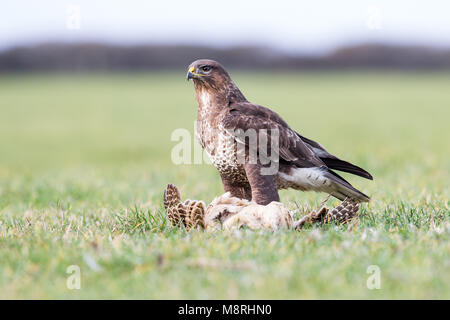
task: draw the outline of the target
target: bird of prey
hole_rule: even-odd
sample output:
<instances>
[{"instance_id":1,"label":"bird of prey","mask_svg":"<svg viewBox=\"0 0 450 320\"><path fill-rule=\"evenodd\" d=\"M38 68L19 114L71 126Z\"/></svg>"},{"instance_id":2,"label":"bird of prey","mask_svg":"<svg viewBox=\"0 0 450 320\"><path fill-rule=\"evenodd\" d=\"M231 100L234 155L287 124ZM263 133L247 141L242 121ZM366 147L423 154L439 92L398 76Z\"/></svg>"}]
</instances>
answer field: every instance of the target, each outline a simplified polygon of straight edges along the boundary
<instances>
[{"instance_id":1,"label":"bird of prey","mask_svg":"<svg viewBox=\"0 0 450 320\"><path fill-rule=\"evenodd\" d=\"M187 80L193 80L198 108L196 127L196 136L220 174L226 192L230 192L232 196L253 201L259 204L266 205L273 201L279 201L278 189L290 188L305 191L325 192L341 200L352 198L359 202L368 202L370 198L358 190L331 169L351 173L372 180L372 176L365 170L331 154L320 144L297 133L275 112L265 107L249 102L238 88L222 65L212 60L203 59L195 61L188 67ZM269 174L263 171L270 165L268 156L273 150L277 155L277 171ZM256 141L236 132L249 132L253 130L257 135ZM277 140L276 149L271 147L274 140ZM244 156L239 157L239 150L244 150ZM260 149L262 144L266 144L265 149ZM251 154L256 154L256 158L251 158ZM267 153L261 152L266 149Z\"/></svg>"}]
</instances>

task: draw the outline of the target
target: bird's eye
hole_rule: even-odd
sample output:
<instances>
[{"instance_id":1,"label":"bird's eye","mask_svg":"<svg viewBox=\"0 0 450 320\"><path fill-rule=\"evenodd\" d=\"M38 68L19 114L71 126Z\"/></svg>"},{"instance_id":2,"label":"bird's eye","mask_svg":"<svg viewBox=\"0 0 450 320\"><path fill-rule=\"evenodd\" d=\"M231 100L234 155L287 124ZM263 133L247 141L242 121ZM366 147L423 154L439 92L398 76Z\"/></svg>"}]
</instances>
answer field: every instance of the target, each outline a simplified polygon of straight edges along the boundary
<instances>
[{"instance_id":1,"label":"bird's eye","mask_svg":"<svg viewBox=\"0 0 450 320\"><path fill-rule=\"evenodd\" d=\"M209 66L202 66L201 69L203 72L207 72L211 70L211 67Z\"/></svg>"}]
</instances>

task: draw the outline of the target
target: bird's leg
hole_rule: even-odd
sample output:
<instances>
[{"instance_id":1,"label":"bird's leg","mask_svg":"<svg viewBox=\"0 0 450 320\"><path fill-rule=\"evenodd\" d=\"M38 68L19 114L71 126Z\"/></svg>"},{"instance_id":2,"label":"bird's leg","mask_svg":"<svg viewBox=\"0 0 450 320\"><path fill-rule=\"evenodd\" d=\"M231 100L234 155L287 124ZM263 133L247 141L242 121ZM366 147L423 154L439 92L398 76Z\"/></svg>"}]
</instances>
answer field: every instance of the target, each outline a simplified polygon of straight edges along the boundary
<instances>
[{"instance_id":1,"label":"bird's leg","mask_svg":"<svg viewBox=\"0 0 450 320\"><path fill-rule=\"evenodd\" d=\"M314 223L318 222L329 223L334 220L335 222L344 224L352 219L357 213L359 209L359 204L357 200L349 198L347 198L337 207L330 210L323 205L328 200L329 196L320 206L318 211L313 211L309 214L297 221L293 225L294 229L299 230L307 223Z\"/></svg>"},{"instance_id":2,"label":"bird's leg","mask_svg":"<svg viewBox=\"0 0 450 320\"><path fill-rule=\"evenodd\" d=\"M261 169L263 166L259 164L253 164L247 161L244 165L246 175L251 187L252 197L252 201L256 203L262 205L266 205L273 201L280 201L274 175L265 175L261 174Z\"/></svg>"},{"instance_id":3,"label":"bird's leg","mask_svg":"<svg viewBox=\"0 0 450 320\"><path fill-rule=\"evenodd\" d=\"M322 221L325 218L329 211L325 206L325 203L329 200L330 196L329 194L321 203L318 208L319 209L313 210L311 212L294 223L293 227L297 230L301 229L306 223L314 223ZM300 209L296 201L295 203L296 205L299 211L300 211Z\"/></svg>"},{"instance_id":4,"label":"bird's leg","mask_svg":"<svg viewBox=\"0 0 450 320\"><path fill-rule=\"evenodd\" d=\"M233 184L230 180L230 179L225 178L221 175L223 185L225 192L230 192L231 197L236 197L242 199L251 200L252 194L251 189L249 184L245 185L241 184Z\"/></svg>"},{"instance_id":5,"label":"bird's leg","mask_svg":"<svg viewBox=\"0 0 450 320\"><path fill-rule=\"evenodd\" d=\"M323 218L327 215L329 210L325 207L321 206L319 212L313 211L299 220L295 222L294 221L293 227L294 229L299 230L306 224L311 224L322 221Z\"/></svg>"}]
</instances>

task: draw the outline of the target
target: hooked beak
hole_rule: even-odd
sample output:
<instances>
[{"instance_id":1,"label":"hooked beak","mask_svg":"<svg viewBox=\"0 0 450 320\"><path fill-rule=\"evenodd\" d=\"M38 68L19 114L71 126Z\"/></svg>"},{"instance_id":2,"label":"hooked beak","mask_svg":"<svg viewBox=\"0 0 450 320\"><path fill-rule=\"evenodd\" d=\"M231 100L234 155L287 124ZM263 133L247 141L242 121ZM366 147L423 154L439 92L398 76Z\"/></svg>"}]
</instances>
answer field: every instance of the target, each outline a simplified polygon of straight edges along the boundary
<instances>
[{"instance_id":1,"label":"hooked beak","mask_svg":"<svg viewBox=\"0 0 450 320\"><path fill-rule=\"evenodd\" d=\"M186 79L188 82L190 79L194 79L196 74L195 74L194 70L196 69L194 67L190 67L192 68L189 68Z\"/></svg>"}]
</instances>

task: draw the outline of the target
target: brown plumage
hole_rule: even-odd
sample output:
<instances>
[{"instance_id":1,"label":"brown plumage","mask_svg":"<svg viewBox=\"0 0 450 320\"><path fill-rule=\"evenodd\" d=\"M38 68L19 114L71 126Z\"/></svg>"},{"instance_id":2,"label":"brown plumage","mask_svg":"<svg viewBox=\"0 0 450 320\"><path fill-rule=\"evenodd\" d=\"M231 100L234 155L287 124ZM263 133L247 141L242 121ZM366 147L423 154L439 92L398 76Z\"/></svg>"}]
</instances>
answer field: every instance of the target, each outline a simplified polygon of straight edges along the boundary
<instances>
[{"instance_id":1,"label":"brown plumage","mask_svg":"<svg viewBox=\"0 0 450 320\"><path fill-rule=\"evenodd\" d=\"M169 184L164 192L164 206L167 212L169 220L175 226L179 226L184 225L187 229L194 228L199 226L203 228L205 227L204 223L204 219L205 205L203 201L196 200L192 200L188 199L183 202L182 203L179 191L177 187L171 184Z\"/></svg>"},{"instance_id":2,"label":"brown plumage","mask_svg":"<svg viewBox=\"0 0 450 320\"><path fill-rule=\"evenodd\" d=\"M352 173L371 180L371 175L366 171L329 153L325 148L318 143L302 136L291 128L277 113L265 107L250 103L234 83L225 69L218 63L212 60L198 60L189 65L188 80L193 79L198 107L196 134L197 138L210 157L221 176L225 191L229 191L233 196L254 201L259 204L267 204L273 201L279 201L278 189L292 188L304 191L309 190L328 193L342 201L348 197L363 203L371 199L330 169ZM270 166L273 156L272 142L278 142L278 151L276 162L278 169L275 173L267 174L262 173ZM253 141L240 135L240 132L252 132L256 132L257 139ZM257 161L252 161L251 154L257 154ZM261 153L262 145L267 153ZM239 150L244 150L244 154L238 154ZM278 138L274 133L278 132Z\"/></svg>"}]
</instances>

